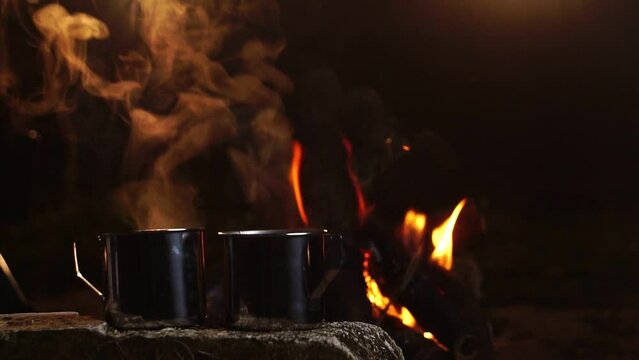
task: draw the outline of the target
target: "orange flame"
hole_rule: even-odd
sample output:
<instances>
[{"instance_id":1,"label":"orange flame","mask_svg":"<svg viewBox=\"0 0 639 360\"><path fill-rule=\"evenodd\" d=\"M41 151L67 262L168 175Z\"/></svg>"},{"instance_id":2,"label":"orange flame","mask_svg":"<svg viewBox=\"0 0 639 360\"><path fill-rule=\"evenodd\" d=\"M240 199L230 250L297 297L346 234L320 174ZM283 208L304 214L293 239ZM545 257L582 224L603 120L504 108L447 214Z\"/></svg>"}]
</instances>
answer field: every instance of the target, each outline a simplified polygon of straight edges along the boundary
<instances>
[{"instance_id":1,"label":"orange flame","mask_svg":"<svg viewBox=\"0 0 639 360\"><path fill-rule=\"evenodd\" d=\"M367 251L368 252L364 252L363 271L363 275L367 289L367 297L370 303L379 311L386 311L386 315L390 316L399 320L407 327L421 333L424 338L434 342L437 345L446 351L449 349L444 345L440 343L433 333L424 330L417 322L415 318L406 307L391 303L391 300L382 293L377 283L372 277L369 270L371 253Z\"/></svg>"},{"instance_id":2,"label":"orange flame","mask_svg":"<svg viewBox=\"0 0 639 360\"><path fill-rule=\"evenodd\" d=\"M356 193L358 208L358 219L361 225L366 218L370 210L366 202L358 177L353 168L353 151L351 142L345 137L343 137L342 142L346 152L347 157L346 162L346 166L349 177L353 185L354 189Z\"/></svg>"},{"instance_id":3,"label":"orange flame","mask_svg":"<svg viewBox=\"0 0 639 360\"><path fill-rule=\"evenodd\" d=\"M447 219L439 226L432 231L432 241L434 249L431 255L430 260L449 271L452 270L453 262L453 231L458 217L463 208L466 203L466 199L462 199L452 212L451 216Z\"/></svg>"},{"instance_id":4,"label":"orange flame","mask_svg":"<svg viewBox=\"0 0 639 360\"><path fill-rule=\"evenodd\" d=\"M402 232L402 240L407 250L411 251L416 251L419 247L422 241L426 227L427 218L425 214L419 213L411 209L406 212Z\"/></svg>"},{"instance_id":5,"label":"orange flame","mask_svg":"<svg viewBox=\"0 0 639 360\"><path fill-rule=\"evenodd\" d=\"M369 272L370 260L370 253L365 251L364 255L363 270L363 274L367 289L367 296L370 302L378 309L382 311L385 309L387 315L398 319L406 326L421 332L423 331L418 325L416 320L407 308L405 307L392 304L389 298L383 295L376 281L372 277Z\"/></svg>"},{"instance_id":6,"label":"orange flame","mask_svg":"<svg viewBox=\"0 0 639 360\"><path fill-rule=\"evenodd\" d=\"M309 224L308 218L304 207L300 184L299 176L302 158L303 154L303 150L301 145L299 141L293 141L293 154L290 169L290 173L289 177L294 193L298 211L300 218L305 225Z\"/></svg>"},{"instance_id":7,"label":"orange flame","mask_svg":"<svg viewBox=\"0 0 639 360\"><path fill-rule=\"evenodd\" d=\"M435 337L433 333L427 331L423 333L423 337L431 341L432 341L441 348L446 351L448 351L448 348L443 344Z\"/></svg>"}]
</instances>

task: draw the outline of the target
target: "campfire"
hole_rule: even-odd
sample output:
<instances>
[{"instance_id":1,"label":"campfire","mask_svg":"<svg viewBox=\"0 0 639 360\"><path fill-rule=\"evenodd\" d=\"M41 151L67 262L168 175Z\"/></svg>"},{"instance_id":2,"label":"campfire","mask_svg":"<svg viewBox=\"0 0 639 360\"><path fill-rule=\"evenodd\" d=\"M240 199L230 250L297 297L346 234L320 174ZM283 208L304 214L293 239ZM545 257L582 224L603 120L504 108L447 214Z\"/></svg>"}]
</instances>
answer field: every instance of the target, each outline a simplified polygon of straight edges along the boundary
<instances>
[{"instance_id":1,"label":"campfire","mask_svg":"<svg viewBox=\"0 0 639 360\"><path fill-rule=\"evenodd\" d=\"M457 357L473 357L478 356L477 340L474 335L465 334L461 342L450 337L450 324L442 325L442 318L429 315L419 320L414 316L408 308L400 303L403 291L410 292L408 287L423 261L431 264L424 267L426 276L444 278L448 276L446 272L452 271L453 247L453 231L457 220L467 200L463 198L454 209L452 213L443 223L427 232L427 215L413 210L407 210L400 232L402 238L390 240L401 242L402 246L411 256L405 271L399 282L383 282L381 286L371 273L372 269L377 269L377 277L383 280L383 264L374 264L373 252L369 250L363 250L363 274L366 284L367 298L373 306L373 318L384 327L385 316L399 320L404 326L421 335L447 352L454 351ZM426 312L431 311L451 311L445 299L448 289L436 280L428 279L423 286L432 286L436 289L429 289L430 295L423 295L424 299L410 299L420 307L427 307ZM425 240L426 234L431 234L432 248L428 246ZM446 337L446 343L442 343L438 338L438 332ZM388 325L391 332L396 331L396 324ZM455 320L459 326L464 321ZM444 295L439 297L433 290ZM444 304L436 304L442 300ZM452 318L457 317L451 312ZM426 249L431 250L429 255Z\"/></svg>"},{"instance_id":2,"label":"campfire","mask_svg":"<svg viewBox=\"0 0 639 360\"><path fill-rule=\"evenodd\" d=\"M375 318L379 319L385 316L390 316L398 319L406 326L418 332L423 334L424 338L431 340L448 352L446 347L437 340L433 333L424 330L406 307L394 303L382 293L378 284L370 274L371 251L364 251L363 274L367 289L367 296L374 308ZM430 256L430 260L448 271L452 270L453 248L453 230L459 214L466 202L464 198L456 207L453 213L443 224L432 230L432 243L434 248ZM410 210L406 213L402 229L402 241L407 250L415 254L413 259L414 263L418 262L420 257L424 256L424 237L427 221L426 215ZM410 266L408 271L415 271Z\"/></svg>"},{"instance_id":3,"label":"campfire","mask_svg":"<svg viewBox=\"0 0 639 360\"><path fill-rule=\"evenodd\" d=\"M438 224L431 224L426 214L410 208L404 215L403 223L396 227L396 231L386 232L389 237L375 236L370 243L365 238L366 231L357 231L354 236L363 238L355 239L360 245L358 251L362 258L361 273L365 286L365 295L370 305L371 321L385 328L398 342L407 341L403 345L407 356L419 358L420 348L420 342L432 344L442 352L460 358L491 358L491 349L486 324L472 291L459 283L454 274L453 259L454 229L468 200L464 198L457 203L449 214ZM345 166L357 206L356 227L362 229L370 228L368 216L376 217L375 207L367 204L359 179L353 167L353 147L347 139L342 138L346 160ZM308 218L303 195L304 178L300 177L300 170L304 166L301 143L294 141L290 172L291 186L295 195L300 220L307 225L315 222ZM405 297L419 310L420 316L415 316L410 307L401 302ZM462 315L469 307L473 309L469 320ZM406 336L405 328L420 337ZM402 145L402 151L410 149L408 145ZM385 277L385 271L390 269L391 274ZM397 321L387 321L388 317ZM439 339L439 333L444 340Z\"/></svg>"},{"instance_id":4,"label":"campfire","mask_svg":"<svg viewBox=\"0 0 639 360\"><path fill-rule=\"evenodd\" d=\"M81 273L74 241L75 274L106 301L103 316L118 329L156 329L164 327L234 327L264 331L282 329L309 330L299 325L352 320L366 321L384 328L403 350L406 358L492 358L492 341L476 295L458 278L454 264L455 229L472 200L459 192L442 204L431 205L420 199L434 189L417 186L399 190L378 186L378 179L389 176L397 181L417 181L397 164L411 160L422 166L422 143L405 141L386 120L380 96L373 91L343 89L335 72L322 68L291 78L276 65L287 43L279 25L279 4L274 1L142 1L131 3L127 19L103 3L88 5L28 2L1 7L0 62L0 93L18 131L39 142L50 127L69 144L70 164L66 173L72 183L89 172L77 171L82 146L93 149L104 128L115 127L113 138L103 142L119 159L108 158L94 167L116 176L100 176L100 202L114 220L103 222L116 228L86 230L100 234L106 284L95 286ZM28 50L40 59L41 82L27 82L20 55L10 49L7 29L32 38L36 48ZM384 199L401 199L403 191L414 192L419 201L396 203ZM20 289L1 255L0 266L14 289ZM340 308L339 315L325 314L324 308ZM353 126L360 121L368 126Z\"/></svg>"}]
</instances>

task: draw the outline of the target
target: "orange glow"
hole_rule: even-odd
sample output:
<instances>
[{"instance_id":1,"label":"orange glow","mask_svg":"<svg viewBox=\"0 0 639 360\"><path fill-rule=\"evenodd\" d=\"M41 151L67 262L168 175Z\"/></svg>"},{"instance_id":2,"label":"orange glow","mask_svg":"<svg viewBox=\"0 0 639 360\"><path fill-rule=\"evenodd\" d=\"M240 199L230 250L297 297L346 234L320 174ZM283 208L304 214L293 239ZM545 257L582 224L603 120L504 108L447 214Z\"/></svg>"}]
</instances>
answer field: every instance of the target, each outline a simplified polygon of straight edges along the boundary
<instances>
[{"instance_id":1,"label":"orange glow","mask_svg":"<svg viewBox=\"0 0 639 360\"><path fill-rule=\"evenodd\" d=\"M409 152L411 150L410 146L406 145L402 145L402 150L406 152Z\"/></svg>"},{"instance_id":2,"label":"orange glow","mask_svg":"<svg viewBox=\"0 0 639 360\"><path fill-rule=\"evenodd\" d=\"M441 348L446 351L448 351L448 348L440 342L439 341L434 335L433 333L427 331L423 333L423 337L431 341L432 341Z\"/></svg>"},{"instance_id":3,"label":"orange glow","mask_svg":"<svg viewBox=\"0 0 639 360\"><path fill-rule=\"evenodd\" d=\"M308 218L304 207L300 184L299 176L303 154L303 150L301 144L297 141L293 141L293 154L290 169L290 173L289 177L294 193L298 211L300 218L305 225L309 224Z\"/></svg>"},{"instance_id":4,"label":"orange glow","mask_svg":"<svg viewBox=\"0 0 639 360\"><path fill-rule=\"evenodd\" d=\"M363 270L363 274L367 289L367 296L369 300L378 310L382 311L386 310L387 315L398 319L406 326L421 332L424 332L418 325L416 320L407 308L405 307L392 304L389 298L383 295L376 281L372 277L369 272L370 258L370 253L365 251L364 255Z\"/></svg>"},{"instance_id":5,"label":"orange glow","mask_svg":"<svg viewBox=\"0 0 639 360\"><path fill-rule=\"evenodd\" d=\"M432 241L434 249L431 255L430 260L447 270L452 270L453 262L453 231L458 217L466 202L466 199L462 199L452 212L451 216L447 219L439 226L432 231Z\"/></svg>"},{"instance_id":6,"label":"orange glow","mask_svg":"<svg viewBox=\"0 0 639 360\"><path fill-rule=\"evenodd\" d=\"M411 251L417 251L422 241L426 227L427 218L425 214L419 213L411 209L406 212L402 232L402 240L407 250Z\"/></svg>"},{"instance_id":7,"label":"orange glow","mask_svg":"<svg viewBox=\"0 0 639 360\"><path fill-rule=\"evenodd\" d=\"M356 193L358 208L358 219L361 225L366 218L370 210L367 204L360 185L359 180L353 168L353 157L352 144L347 138L343 137L342 142L346 152L347 157L346 161L346 165L349 177L352 183Z\"/></svg>"}]
</instances>

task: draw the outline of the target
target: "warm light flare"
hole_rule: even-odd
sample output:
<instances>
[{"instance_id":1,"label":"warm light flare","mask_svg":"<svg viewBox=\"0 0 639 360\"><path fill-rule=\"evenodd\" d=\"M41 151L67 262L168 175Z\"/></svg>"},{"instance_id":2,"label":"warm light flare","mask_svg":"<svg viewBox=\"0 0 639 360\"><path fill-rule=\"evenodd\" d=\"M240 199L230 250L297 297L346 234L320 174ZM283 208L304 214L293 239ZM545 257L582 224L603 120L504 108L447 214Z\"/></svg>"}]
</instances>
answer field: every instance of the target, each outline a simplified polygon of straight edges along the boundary
<instances>
[{"instance_id":1,"label":"warm light flare","mask_svg":"<svg viewBox=\"0 0 639 360\"><path fill-rule=\"evenodd\" d=\"M351 142L347 138L343 137L342 142L346 152L347 157L346 162L346 166L349 177L353 185L356 194L358 207L358 219L360 224L362 224L370 211L370 209L366 202L358 177L353 168L353 148Z\"/></svg>"},{"instance_id":2,"label":"warm light flare","mask_svg":"<svg viewBox=\"0 0 639 360\"><path fill-rule=\"evenodd\" d=\"M411 209L406 212L402 230L402 240L406 249L412 252L418 250L423 239L427 221L427 218L425 214L419 213Z\"/></svg>"},{"instance_id":3,"label":"warm light flare","mask_svg":"<svg viewBox=\"0 0 639 360\"><path fill-rule=\"evenodd\" d=\"M432 231L432 241L434 248L430 258L432 262L437 264L447 270L452 270L453 262L453 232L458 217L466 203L466 199L462 199L452 212L451 216L447 219L439 226Z\"/></svg>"},{"instance_id":4,"label":"warm light flare","mask_svg":"<svg viewBox=\"0 0 639 360\"><path fill-rule=\"evenodd\" d=\"M14 290L19 299L25 304L29 303L26 298L17 281L13 275L7 263L0 252L0 268L9 282L11 286Z\"/></svg>"},{"instance_id":5,"label":"warm light flare","mask_svg":"<svg viewBox=\"0 0 639 360\"><path fill-rule=\"evenodd\" d=\"M290 169L290 173L289 177L294 193L298 211L300 218L305 225L309 224L308 218L304 207L300 184L300 171L303 154L303 150L301 144L297 141L293 141L293 154Z\"/></svg>"}]
</instances>

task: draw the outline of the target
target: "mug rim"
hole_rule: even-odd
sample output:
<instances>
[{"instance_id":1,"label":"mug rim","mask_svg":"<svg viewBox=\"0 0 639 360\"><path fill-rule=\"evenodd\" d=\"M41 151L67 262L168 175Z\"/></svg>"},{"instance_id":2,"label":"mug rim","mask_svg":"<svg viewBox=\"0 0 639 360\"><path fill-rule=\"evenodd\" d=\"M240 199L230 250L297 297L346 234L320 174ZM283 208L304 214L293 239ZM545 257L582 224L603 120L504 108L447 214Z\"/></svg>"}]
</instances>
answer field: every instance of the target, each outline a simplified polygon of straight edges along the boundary
<instances>
[{"instance_id":1,"label":"mug rim","mask_svg":"<svg viewBox=\"0 0 639 360\"><path fill-rule=\"evenodd\" d=\"M248 237L271 236L302 236L322 234L327 234L329 230L323 229L258 229L254 230L247 230L225 231L219 231L217 234L220 236L244 236Z\"/></svg>"},{"instance_id":2,"label":"mug rim","mask_svg":"<svg viewBox=\"0 0 639 360\"><path fill-rule=\"evenodd\" d=\"M119 233L115 232L111 232L100 234L99 237L110 236L128 236L140 234L155 234L153 233L162 234L172 233L187 232L205 232L205 228L190 227L192 228L167 228L145 229L140 229L129 232L121 232Z\"/></svg>"}]
</instances>

